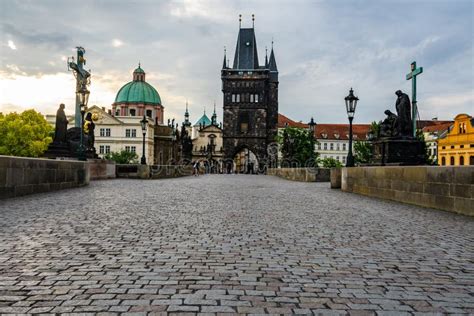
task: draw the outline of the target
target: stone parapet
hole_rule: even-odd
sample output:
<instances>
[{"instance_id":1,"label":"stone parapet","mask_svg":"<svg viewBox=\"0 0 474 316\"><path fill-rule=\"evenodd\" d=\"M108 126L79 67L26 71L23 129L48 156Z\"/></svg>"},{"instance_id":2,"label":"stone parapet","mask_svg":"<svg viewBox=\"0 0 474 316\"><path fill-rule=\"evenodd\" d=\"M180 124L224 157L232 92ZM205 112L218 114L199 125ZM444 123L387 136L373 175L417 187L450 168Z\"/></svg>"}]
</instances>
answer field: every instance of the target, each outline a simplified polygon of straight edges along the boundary
<instances>
[{"instance_id":1,"label":"stone parapet","mask_svg":"<svg viewBox=\"0 0 474 316\"><path fill-rule=\"evenodd\" d=\"M7 156L0 156L0 199L36 193L52 191L88 185L90 180L90 173L87 161L83 162L71 160L56 160L36 158L31 158Z\"/></svg>"},{"instance_id":2,"label":"stone parapet","mask_svg":"<svg viewBox=\"0 0 474 316\"><path fill-rule=\"evenodd\" d=\"M311 182L330 182L330 169L326 168L269 168L267 171L267 175L271 175L276 176L290 180L294 181Z\"/></svg>"},{"instance_id":3,"label":"stone parapet","mask_svg":"<svg viewBox=\"0 0 474 316\"><path fill-rule=\"evenodd\" d=\"M358 167L342 169L341 186L343 191L355 193L427 207L453 212L470 216L474 216L474 166L451 166L447 167L439 166L399 166L395 167Z\"/></svg>"},{"instance_id":4,"label":"stone parapet","mask_svg":"<svg viewBox=\"0 0 474 316\"><path fill-rule=\"evenodd\" d=\"M116 178L116 163L113 161L109 160L93 159L89 159L88 161L90 173L90 180L96 180L111 179Z\"/></svg>"}]
</instances>

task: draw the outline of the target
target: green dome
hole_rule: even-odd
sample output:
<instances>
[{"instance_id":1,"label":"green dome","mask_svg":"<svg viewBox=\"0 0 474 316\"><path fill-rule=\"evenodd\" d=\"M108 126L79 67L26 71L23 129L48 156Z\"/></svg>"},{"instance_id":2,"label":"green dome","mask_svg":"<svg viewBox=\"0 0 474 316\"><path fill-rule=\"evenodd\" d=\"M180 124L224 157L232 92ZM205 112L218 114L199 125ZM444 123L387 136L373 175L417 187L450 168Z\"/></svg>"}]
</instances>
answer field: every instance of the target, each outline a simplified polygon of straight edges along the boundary
<instances>
[{"instance_id":1,"label":"green dome","mask_svg":"<svg viewBox=\"0 0 474 316\"><path fill-rule=\"evenodd\" d=\"M157 104L161 104L161 99L156 89L145 81L131 81L123 86L118 92L115 99L115 103L136 103ZM142 71L144 71L140 68L137 68Z\"/></svg>"}]
</instances>

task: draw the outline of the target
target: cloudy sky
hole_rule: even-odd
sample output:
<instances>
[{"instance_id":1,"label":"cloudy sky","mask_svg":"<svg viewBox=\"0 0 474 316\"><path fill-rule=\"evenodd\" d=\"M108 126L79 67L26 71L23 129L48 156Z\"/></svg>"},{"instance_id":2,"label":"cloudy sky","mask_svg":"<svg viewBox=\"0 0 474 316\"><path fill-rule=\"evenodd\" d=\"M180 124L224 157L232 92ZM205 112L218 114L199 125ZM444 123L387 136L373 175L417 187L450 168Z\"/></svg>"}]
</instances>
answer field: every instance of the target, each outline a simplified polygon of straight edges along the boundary
<instances>
[{"instance_id":1,"label":"cloudy sky","mask_svg":"<svg viewBox=\"0 0 474 316\"><path fill-rule=\"evenodd\" d=\"M293 119L307 122L312 115L320 123L341 123L347 121L343 100L351 86L360 99L354 121L361 123L382 119L384 109L394 108L396 90L400 89L411 95L411 83L404 78L413 60L425 70L418 78L418 104L421 118L451 119L458 113L474 114L474 97L473 0L392 1L376 0L291 1L287 0L257 1L226 1L186 0L181 1L123 0L114 1L24 0L18 1L0 0L0 111L5 112L34 108L45 114L55 112L60 101L66 103L66 112L73 115L74 77L66 68L67 57L75 55L75 46L85 46L87 66L93 74L89 104L110 107L119 88L130 80L139 60L147 75L147 79L160 93L165 109L165 119L175 117L181 122L187 98L193 120L198 119L205 107L210 113L215 99L221 118L222 98L220 73L225 45L232 61L238 32L238 15L243 14L242 27L251 27L251 13L255 14L255 25L260 62L264 60L265 46L270 47L273 37L276 59L280 73L279 111Z\"/></svg>"}]
</instances>

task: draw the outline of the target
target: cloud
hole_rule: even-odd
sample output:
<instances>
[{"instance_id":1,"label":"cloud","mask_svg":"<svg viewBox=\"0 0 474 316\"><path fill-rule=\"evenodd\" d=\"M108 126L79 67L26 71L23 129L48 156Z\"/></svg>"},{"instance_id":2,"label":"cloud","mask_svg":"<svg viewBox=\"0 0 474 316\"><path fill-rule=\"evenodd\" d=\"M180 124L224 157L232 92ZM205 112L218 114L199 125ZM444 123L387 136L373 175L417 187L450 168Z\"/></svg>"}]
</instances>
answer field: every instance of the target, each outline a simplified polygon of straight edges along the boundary
<instances>
[{"instance_id":1,"label":"cloud","mask_svg":"<svg viewBox=\"0 0 474 316\"><path fill-rule=\"evenodd\" d=\"M227 46L227 56L232 63L238 31L238 15L242 14L242 27L252 27L251 14L255 14L255 24L260 63L264 60L264 49L275 37L275 52L280 73L279 96L280 112L296 120L308 121L313 115L317 122L347 122L343 100L352 86L360 99L355 120L360 123L383 119L383 110L394 107L394 91L400 89L410 94L412 85L404 78L413 59L425 69L418 82L418 96L421 117L436 116L451 119L453 112L472 112L472 99L465 97L474 85L472 73L474 48L471 31L473 26L473 1L460 0L454 5L440 1L431 2L421 1L410 2L411 10L395 2L367 0L354 2L328 1L251 1L184 0L178 1L119 1L112 7L108 1L83 0L73 11L67 1L23 1L3 0L7 9L0 12L0 32L4 41L0 59L0 110L16 105L24 107L34 106L44 112L55 113L58 103L74 101L74 77L66 68L67 57L76 55L75 46L86 47L87 68L93 69L90 103L108 107L113 102L118 89L132 79L132 72L140 60L148 82L158 89L165 107L165 117L183 118L186 97L190 104L191 121L201 117L204 105L211 110L213 101L217 100L218 114L222 118L222 96L220 74L224 46ZM10 39L18 49L7 49Z\"/></svg>"},{"instance_id":2,"label":"cloud","mask_svg":"<svg viewBox=\"0 0 474 316\"><path fill-rule=\"evenodd\" d=\"M12 40L8 40L8 47L13 50L16 50L17 48L15 44Z\"/></svg>"},{"instance_id":3,"label":"cloud","mask_svg":"<svg viewBox=\"0 0 474 316\"><path fill-rule=\"evenodd\" d=\"M115 47L119 47L124 45L124 44L121 40L117 39L114 39L112 42L112 46Z\"/></svg>"}]
</instances>

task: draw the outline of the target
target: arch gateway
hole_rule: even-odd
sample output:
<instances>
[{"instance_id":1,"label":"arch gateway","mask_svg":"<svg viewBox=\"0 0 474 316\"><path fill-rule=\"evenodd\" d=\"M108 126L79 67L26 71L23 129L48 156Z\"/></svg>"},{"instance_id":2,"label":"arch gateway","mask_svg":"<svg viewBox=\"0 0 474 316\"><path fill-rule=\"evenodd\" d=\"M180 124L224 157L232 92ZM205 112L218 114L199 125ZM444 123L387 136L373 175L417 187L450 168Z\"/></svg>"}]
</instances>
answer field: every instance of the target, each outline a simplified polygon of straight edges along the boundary
<instances>
[{"instance_id":1,"label":"arch gateway","mask_svg":"<svg viewBox=\"0 0 474 316\"><path fill-rule=\"evenodd\" d=\"M265 56L265 65L259 65L257 47L254 28L251 28L240 28L235 51L233 65L228 64L226 54L224 54L224 60L221 72L223 99L223 144L224 158L228 161L233 160L237 166L237 160L258 163L255 167L261 172L270 166L276 165L278 151L274 150L278 119L278 73L273 46L269 57ZM254 159L245 159L245 155L255 155Z\"/></svg>"}]
</instances>

